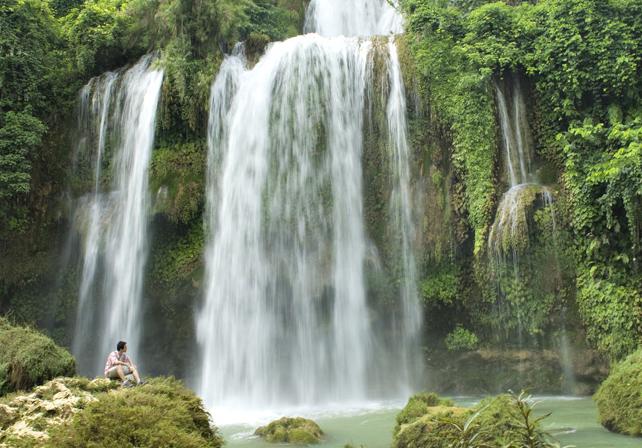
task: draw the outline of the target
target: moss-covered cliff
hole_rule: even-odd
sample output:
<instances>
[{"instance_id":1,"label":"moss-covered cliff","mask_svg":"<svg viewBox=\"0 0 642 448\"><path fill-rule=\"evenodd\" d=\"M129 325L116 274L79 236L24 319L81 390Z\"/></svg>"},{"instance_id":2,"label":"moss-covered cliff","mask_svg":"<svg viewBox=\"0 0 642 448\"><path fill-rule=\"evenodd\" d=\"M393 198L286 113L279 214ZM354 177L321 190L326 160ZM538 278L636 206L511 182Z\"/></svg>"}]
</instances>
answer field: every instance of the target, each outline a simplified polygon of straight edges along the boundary
<instances>
[{"instance_id":1,"label":"moss-covered cliff","mask_svg":"<svg viewBox=\"0 0 642 448\"><path fill-rule=\"evenodd\" d=\"M445 343L463 335L483 347L514 350L521 348L561 350L563 339L582 351L589 344L615 360L638 348L642 337L642 277L639 270L642 109L642 7L635 0L583 0L524 2L405 0L400 3L406 19L406 33L396 38L407 95L413 206L418 231L415 242L419 287L425 316L426 344L437 350L469 347L469 342ZM85 158L74 150L75 92L94 75L132 63L145 52L156 51L166 72L149 181L154 204L144 297L145 345L159 347L144 360L153 372L185 374L194 343L193 315L202 293L206 167L206 135L209 89L224 55L239 41L244 41L250 62L256 61L268 43L301 33L306 0L132 1L93 0L89 1L8 0L1 5L2 24L0 78L5 94L0 102L0 248L0 311L47 329L56 340L69 346L75 317L80 272L78 235L72 230L71 201L92 189ZM363 158L365 227L382 264L369 259L366 268L367 293L382 317L393 308L399 295L400 271L386 204L391 189L385 138L385 38L375 39L374 71L376 91L369 99ZM499 235L493 224L502 216L502 201L509 186L495 89L521 82L533 144L533 173L537 187L525 189L517 199L518 231ZM489 241L496 237L501 257L489 249ZM9 53L22 55L17 59L4 58Z\"/></svg>"}]
</instances>

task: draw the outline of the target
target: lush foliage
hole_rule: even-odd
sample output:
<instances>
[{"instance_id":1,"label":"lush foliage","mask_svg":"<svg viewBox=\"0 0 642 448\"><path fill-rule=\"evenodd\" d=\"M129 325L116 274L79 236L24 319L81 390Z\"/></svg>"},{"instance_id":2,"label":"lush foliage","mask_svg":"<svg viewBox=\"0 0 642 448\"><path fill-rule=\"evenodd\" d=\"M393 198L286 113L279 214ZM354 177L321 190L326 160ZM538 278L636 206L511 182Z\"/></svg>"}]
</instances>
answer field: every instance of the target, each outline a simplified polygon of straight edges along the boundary
<instances>
[{"instance_id":1,"label":"lush foliage","mask_svg":"<svg viewBox=\"0 0 642 448\"><path fill-rule=\"evenodd\" d=\"M642 350L639 350L614 366L609 376L600 387L594 397L597 404L601 424L611 431L637 436L642 436Z\"/></svg>"},{"instance_id":2,"label":"lush foliage","mask_svg":"<svg viewBox=\"0 0 642 448\"><path fill-rule=\"evenodd\" d=\"M60 343L69 343L69 321L73 320L80 270L75 259L60 257L73 251L74 240L66 238L71 213L68 186L72 186L74 198L84 194L93 183L86 168L75 169L75 106L79 89L93 76L132 64L145 53L154 53L165 72L150 182L160 201L156 202L160 234L169 236L153 248L170 255L168 264L153 263L148 284L157 285L149 312L171 319L187 319L193 313L185 298L197 296L198 284L193 281L200 268L206 156L205 133L210 86L224 54L229 53L237 42L245 41L250 57L262 51L267 42L297 34L301 28L306 1L302 0L217 0L204 2L189 0L1 0L0 5L0 163L0 244L4 248L0 263L0 310L11 309L16 319L44 326ZM183 314L174 314L177 306ZM172 281L171 288L162 288Z\"/></svg>"},{"instance_id":3,"label":"lush foliage","mask_svg":"<svg viewBox=\"0 0 642 448\"><path fill-rule=\"evenodd\" d=\"M461 326L457 326L452 332L447 335L445 342L447 349L451 351L469 351L477 348L479 341L477 336L469 330Z\"/></svg>"},{"instance_id":4,"label":"lush foliage","mask_svg":"<svg viewBox=\"0 0 642 448\"><path fill-rule=\"evenodd\" d=\"M561 183L559 200L565 205L558 217L557 227L570 230L563 242L573 248L573 264L561 261L565 270L555 277L573 279L577 268L578 306L591 339L605 352L617 358L634 349L641 342L640 297L642 278L639 272L640 242L641 158L640 149L642 43L642 6L633 0L586 0L515 2L405 0L402 4L407 15L410 44L420 78L421 90L451 136L456 173L463 179L467 220L475 236L474 250L478 257L483 252L497 197L502 194L499 169L499 145L495 138L496 123L491 88L494 80L513 72L525 76L531 95L531 123L535 136L540 180ZM537 256L523 261L519 278L501 280L500 295L522 297L508 300L509 306L535 304L535 319L527 328L532 335L540 332L547 317L574 297L558 287L541 298L535 293L540 276ZM482 262L475 262L476 278L486 302L492 302L497 290L486 288L489 277ZM462 296L471 312L486 315L488 308ZM501 316L500 321L518 321L514 315ZM528 252L538 251L531 243ZM570 251L558 248L566 256Z\"/></svg>"},{"instance_id":5,"label":"lush foliage","mask_svg":"<svg viewBox=\"0 0 642 448\"><path fill-rule=\"evenodd\" d=\"M56 345L51 339L32 329L24 327L11 325L6 319L0 317L0 345L2 349L0 353L0 396L12 391L28 389L57 376L69 376L75 373L75 360L68 351Z\"/></svg>"},{"instance_id":6,"label":"lush foliage","mask_svg":"<svg viewBox=\"0 0 642 448\"><path fill-rule=\"evenodd\" d=\"M217 448L222 446L223 442L217 430L211 426L209 414L204 410L200 399L173 378L153 379L145 386L98 395L98 400L90 403L68 423L52 430L48 446L55 447L83 447L87 446L106 447L118 446L129 447L152 447L163 446L172 447Z\"/></svg>"}]
</instances>

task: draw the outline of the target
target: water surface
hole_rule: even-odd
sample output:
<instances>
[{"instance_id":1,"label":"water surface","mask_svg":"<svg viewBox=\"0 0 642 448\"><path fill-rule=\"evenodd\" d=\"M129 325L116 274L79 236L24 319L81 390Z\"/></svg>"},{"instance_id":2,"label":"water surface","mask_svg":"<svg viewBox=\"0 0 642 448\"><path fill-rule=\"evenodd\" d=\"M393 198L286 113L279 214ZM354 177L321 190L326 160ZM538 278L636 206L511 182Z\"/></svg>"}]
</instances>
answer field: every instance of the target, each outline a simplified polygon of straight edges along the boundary
<instances>
[{"instance_id":1,"label":"water surface","mask_svg":"<svg viewBox=\"0 0 642 448\"><path fill-rule=\"evenodd\" d=\"M611 433L601 427L597 421L597 409L591 398L553 397L538 398L539 404L535 407L538 415L552 412L551 416L544 422L545 429L553 434L562 445L572 445L578 448L642 448L642 438L634 438ZM368 448L390 448L393 428L395 424L395 417L401 407L400 403L369 404L366 409L357 409L319 411L309 410L306 416L313 417L326 433L326 439L317 447L328 448L343 448L348 442L356 447L361 445ZM251 435L256 426L250 425L223 426L222 431L226 441L226 445L230 447L267 448L276 446ZM469 406L478 401L473 398L456 398L457 404Z\"/></svg>"}]
</instances>

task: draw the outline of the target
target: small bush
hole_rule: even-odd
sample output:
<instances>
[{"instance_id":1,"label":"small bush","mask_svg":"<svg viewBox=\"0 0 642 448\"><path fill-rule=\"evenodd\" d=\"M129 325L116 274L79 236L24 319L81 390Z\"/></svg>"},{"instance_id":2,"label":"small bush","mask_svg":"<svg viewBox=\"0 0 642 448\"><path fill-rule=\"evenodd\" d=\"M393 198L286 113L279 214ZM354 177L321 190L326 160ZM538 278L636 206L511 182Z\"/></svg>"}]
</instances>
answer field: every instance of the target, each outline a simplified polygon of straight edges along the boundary
<instances>
[{"instance_id":1,"label":"small bush","mask_svg":"<svg viewBox=\"0 0 642 448\"><path fill-rule=\"evenodd\" d=\"M615 366L614 366L609 376L599 388L594 397L598 407L600 423L610 431L636 436L642 436L642 349L640 349Z\"/></svg>"},{"instance_id":2,"label":"small bush","mask_svg":"<svg viewBox=\"0 0 642 448\"><path fill-rule=\"evenodd\" d=\"M125 389L98 395L98 400L89 404L68 423L52 430L51 437L46 446L53 448L108 447L135 447L139 448L152 447L199 448L221 448L223 441L217 430L210 425L210 416L203 408L201 400L174 378L150 380L149 384L131 389Z\"/></svg>"},{"instance_id":3,"label":"small bush","mask_svg":"<svg viewBox=\"0 0 642 448\"><path fill-rule=\"evenodd\" d=\"M0 367L0 396L13 391L28 389L41 384L57 376L72 376L75 372L75 360L67 350L56 345L53 340L33 329L25 327L11 325L6 319L0 318Z\"/></svg>"},{"instance_id":4,"label":"small bush","mask_svg":"<svg viewBox=\"0 0 642 448\"><path fill-rule=\"evenodd\" d=\"M448 334L445 340L446 347L450 351L471 351L476 349L479 341L476 335L472 332L458 325L452 332Z\"/></svg>"},{"instance_id":5,"label":"small bush","mask_svg":"<svg viewBox=\"0 0 642 448\"><path fill-rule=\"evenodd\" d=\"M294 418L284 417L265 426L256 429L255 434L263 438L268 442L273 443L288 443L305 445L319 443L323 435L321 428L315 422L311 420L299 417Z\"/></svg>"}]
</instances>

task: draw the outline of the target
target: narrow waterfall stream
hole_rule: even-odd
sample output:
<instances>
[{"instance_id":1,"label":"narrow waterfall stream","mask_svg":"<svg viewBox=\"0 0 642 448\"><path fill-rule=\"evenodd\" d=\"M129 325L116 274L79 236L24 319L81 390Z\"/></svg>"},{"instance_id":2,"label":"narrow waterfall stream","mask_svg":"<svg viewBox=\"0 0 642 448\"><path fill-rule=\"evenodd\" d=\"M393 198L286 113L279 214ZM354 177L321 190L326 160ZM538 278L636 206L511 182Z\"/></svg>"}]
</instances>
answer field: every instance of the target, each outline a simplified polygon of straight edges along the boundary
<instances>
[{"instance_id":1,"label":"narrow waterfall stream","mask_svg":"<svg viewBox=\"0 0 642 448\"><path fill-rule=\"evenodd\" d=\"M499 123L502 136L506 171L510 189L503 195L497 210L495 220L489 232L488 247L492 269L496 278L500 295L506 296L512 293L502 289L501 282L502 270L509 267L508 289L513 288L517 290L524 277L521 257L530 249L532 234L532 214L538 206L548 211L551 224L551 233L547 236L552 242L551 259L554 277L546 280L552 284L561 284L557 228L553 192L546 186L541 184L533 169L533 142L529 126L524 92L519 77L515 74L509 74L504 80L496 82L495 86ZM573 370L573 353L566 330L566 304L560 303L561 313L558 349L563 376L562 387L565 393L573 394L575 390L575 380ZM503 297L500 301L502 307L509 308L508 312L515 314L519 323L518 334L518 346L522 348L524 335L528 333L524 323L530 318L527 310L521 309L517 291L511 303ZM554 301L561 301L555 292Z\"/></svg>"},{"instance_id":2,"label":"narrow waterfall stream","mask_svg":"<svg viewBox=\"0 0 642 448\"><path fill-rule=\"evenodd\" d=\"M421 321L416 289L416 271L412 247L414 236L410 184L409 151L406 135L406 98L393 37L386 46L375 45L371 39L338 35L369 36L401 30L401 18L384 0L377 2L312 2L308 11L306 29L320 32L273 44L253 69L247 68L240 50L226 58L212 87L209 129L206 272L204 302L196 317L200 359L196 388L211 409L225 409L224 420L244 419L253 410L338 403L358 403L382 397L380 391L388 390L388 397L404 397L411 387L419 353L415 353ZM364 227L362 155L367 92L372 91L374 54L381 54L387 62L387 109L389 152L393 183L390 201L391 224L398 230L402 271L399 318L390 341L374 328L366 292L364 265L369 240ZM353 7L364 9L364 15L354 14Z\"/></svg>"},{"instance_id":3,"label":"narrow waterfall stream","mask_svg":"<svg viewBox=\"0 0 642 448\"><path fill-rule=\"evenodd\" d=\"M148 186L148 170L154 138L156 112L164 73L152 67L153 57L147 56L123 73L107 73L91 81L81 92L81 119L80 140L87 150L94 152L94 191L85 207L79 208L79 213L86 215L81 231L84 235L83 267L73 346L74 353L79 361L79 371L88 374L100 374L105 355L113 350L118 340L127 340L131 353L137 353L142 327L140 317L143 271L147 255L147 229L149 197ZM110 188L104 191L101 187L101 176L108 148L110 152L110 176L113 180Z\"/></svg>"},{"instance_id":4,"label":"narrow waterfall stream","mask_svg":"<svg viewBox=\"0 0 642 448\"><path fill-rule=\"evenodd\" d=\"M500 263L507 254L516 262L519 251L524 249L523 245L527 245L528 225L527 212L536 196L541 197L541 201L546 207L552 204L552 193L547 187L540 184L533 170L533 143L528 121L525 99L519 76L511 74L504 80L495 84L495 89L506 171L509 183L509 189L503 196L498 207L495 221L490 230L488 242L490 255Z\"/></svg>"}]
</instances>

